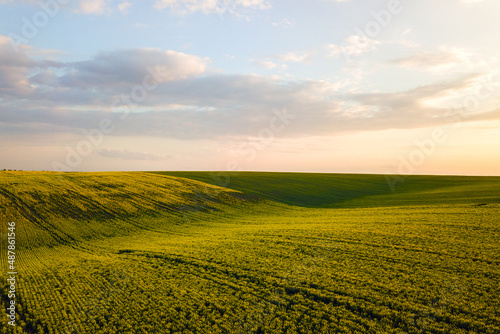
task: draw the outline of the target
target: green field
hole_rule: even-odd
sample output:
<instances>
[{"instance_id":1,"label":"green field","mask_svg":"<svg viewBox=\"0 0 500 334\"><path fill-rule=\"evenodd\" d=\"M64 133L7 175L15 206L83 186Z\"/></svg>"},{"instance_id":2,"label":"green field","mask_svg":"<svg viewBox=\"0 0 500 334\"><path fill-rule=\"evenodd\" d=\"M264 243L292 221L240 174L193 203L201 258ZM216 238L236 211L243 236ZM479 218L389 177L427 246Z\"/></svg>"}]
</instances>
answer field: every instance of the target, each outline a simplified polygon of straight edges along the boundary
<instances>
[{"instance_id":1,"label":"green field","mask_svg":"<svg viewBox=\"0 0 500 334\"><path fill-rule=\"evenodd\" d=\"M155 174L187 178L218 186L225 187L263 198L282 203L304 207L320 207L324 208L333 207L371 207L440 204L477 204L495 203L500 204L500 177L433 176L394 176L359 174L335 174L240 172L233 173L223 172L156 172ZM388 183L393 183L392 189Z\"/></svg>"},{"instance_id":2,"label":"green field","mask_svg":"<svg viewBox=\"0 0 500 334\"><path fill-rule=\"evenodd\" d=\"M9 326L6 314L0 322L0 333L500 333L500 177L408 176L391 190L384 175L260 173L163 172L95 173L0 172L0 269L4 278L8 275L8 222L16 222L16 327ZM9 286L3 278L1 296L4 309L9 301Z\"/></svg>"}]
</instances>

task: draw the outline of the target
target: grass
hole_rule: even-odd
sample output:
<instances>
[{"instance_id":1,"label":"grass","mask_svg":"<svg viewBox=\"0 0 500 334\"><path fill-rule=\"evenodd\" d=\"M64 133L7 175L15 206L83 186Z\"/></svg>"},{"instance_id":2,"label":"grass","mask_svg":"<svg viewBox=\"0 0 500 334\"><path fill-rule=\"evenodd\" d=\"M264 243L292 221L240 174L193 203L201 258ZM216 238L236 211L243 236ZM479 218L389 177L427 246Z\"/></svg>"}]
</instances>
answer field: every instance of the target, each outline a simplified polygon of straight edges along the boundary
<instances>
[{"instance_id":1,"label":"grass","mask_svg":"<svg viewBox=\"0 0 500 334\"><path fill-rule=\"evenodd\" d=\"M500 286L500 231L499 178L410 176L392 192L386 185L384 176L272 173L234 173L225 188L218 187L212 173L46 173L2 172L0 176L0 271L6 272L6 221L17 222L19 287L18 327L13 331L3 320L0 324L0 333L397 333L500 333ZM2 286L2 300L6 302L7 286Z\"/></svg>"},{"instance_id":2,"label":"grass","mask_svg":"<svg viewBox=\"0 0 500 334\"><path fill-rule=\"evenodd\" d=\"M286 204L307 207L363 207L384 206L423 205L431 203L449 204L492 203L500 203L500 177L440 176L395 176L360 174L283 173L245 172L153 172L157 174L186 178L228 188ZM402 182L395 183L392 190L388 183L393 181L396 177L400 177Z\"/></svg>"}]
</instances>

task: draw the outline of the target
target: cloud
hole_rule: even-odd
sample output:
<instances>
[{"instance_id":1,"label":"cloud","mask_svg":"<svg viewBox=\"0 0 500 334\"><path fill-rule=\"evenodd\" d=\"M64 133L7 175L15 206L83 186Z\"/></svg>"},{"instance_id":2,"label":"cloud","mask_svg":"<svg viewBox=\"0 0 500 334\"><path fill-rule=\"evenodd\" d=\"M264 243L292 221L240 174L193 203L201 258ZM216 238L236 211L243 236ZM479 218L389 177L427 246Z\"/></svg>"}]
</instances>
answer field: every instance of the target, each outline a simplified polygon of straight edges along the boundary
<instances>
[{"instance_id":1,"label":"cloud","mask_svg":"<svg viewBox=\"0 0 500 334\"><path fill-rule=\"evenodd\" d=\"M380 42L369 38L365 36L355 35L349 35L344 41L342 45L330 44L326 46L329 51L329 54L332 58L341 54L348 57L353 55L357 56L375 49Z\"/></svg>"},{"instance_id":2,"label":"cloud","mask_svg":"<svg viewBox=\"0 0 500 334\"><path fill-rule=\"evenodd\" d=\"M61 85L84 88L106 85L128 85L141 83L145 77L151 76L151 71L155 73L155 80L162 83L178 79L181 79L199 75L205 72L208 59L173 51L164 51L159 49L145 48L140 48L101 53L89 60L68 64L67 73L59 78Z\"/></svg>"},{"instance_id":3,"label":"cloud","mask_svg":"<svg viewBox=\"0 0 500 334\"><path fill-rule=\"evenodd\" d=\"M169 9L175 14L183 16L197 12L201 12L205 14L230 14L238 16L244 16L245 11L252 10L266 10L272 7L269 0L233 0L229 1L225 0L156 0L151 2L154 8L158 10ZM116 0L78 0L80 1L71 2L67 5L62 6L63 9L71 8L75 13L90 15L101 15L113 12L117 10L123 14L126 15L132 6L131 2L124 0L115 5ZM41 1L35 0L20 0L21 2L35 6ZM5 4L15 2L12 0L0 0L0 4ZM280 25L289 25L290 23L286 21L276 23Z\"/></svg>"},{"instance_id":4,"label":"cloud","mask_svg":"<svg viewBox=\"0 0 500 334\"><path fill-rule=\"evenodd\" d=\"M93 14L98 15L103 14L106 10L107 6L107 2L104 0L81 0L80 2L79 9L78 11L85 14Z\"/></svg>"},{"instance_id":5,"label":"cloud","mask_svg":"<svg viewBox=\"0 0 500 334\"><path fill-rule=\"evenodd\" d=\"M448 70L451 68L459 67L463 69L470 70L472 66L472 63L470 59L471 54L460 48L454 48L440 47L439 52L422 52L406 57L394 59L390 60L390 63L394 64L403 68L419 70L436 71Z\"/></svg>"},{"instance_id":6,"label":"cloud","mask_svg":"<svg viewBox=\"0 0 500 334\"><path fill-rule=\"evenodd\" d=\"M254 61L254 63L258 65L267 69L274 69L276 68L287 69L287 65L283 64L281 64L281 65L271 61Z\"/></svg>"},{"instance_id":7,"label":"cloud","mask_svg":"<svg viewBox=\"0 0 500 334\"><path fill-rule=\"evenodd\" d=\"M64 63L59 61L38 59L45 54L27 45L19 45L19 52L14 53L11 47L12 39L0 35L0 98L11 99L25 98L31 101L44 101L45 106L59 105L65 101L71 105L85 105L95 103L104 103L109 104L121 94L129 94L135 86L145 84L162 84L170 81L184 79L201 75L205 73L208 59L169 50L142 48L103 52L88 60L77 62ZM33 55L37 55L37 61Z\"/></svg>"},{"instance_id":8,"label":"cloud","mask_svg":"<svg viewBox=\"0 0 500 334\"><path fill-rule=\"evenodd\" d=\"M469 114L467 121L480 120L500 120L500 111L497 106L490 107L500 90L500 75L496 72L485 74L468 74L451 80L438 82L418 87L407 91L394 93L370 93L354 94L353 99L373 113L369 116L374 118L374 123L378 121L384 121L387 128L421 128L436 125L446 124L449 120L445 117L458 108L466 110ZM474 107L472 111L469 104L472 100ZM483 109L482 105L487 105Z\"/></svg>"},{"instance_id":9,"label":"cloud","mask_svg":"<svg viewBox=\"0 0 500 334\"><path fill-rule=\"evenodd\" d=\"M104 157L121 159L128 160L139 160L156 161L166 159L170 157L147 152L134 152L124 149L100 149L95 152Z\"/></svg>"},{"instance_id":10,"label":"cloud","mask_svg":"<svg viewBox=\"0 0 500 334\"><path fill-rule=\"evenodd\" d=\"M111 4L112 4L114 0L80 0L76 1L54 1L59 4L61 9L70 9L76 12L81 14L96 15L100 15L112 12ZM41 3L51 2L46 0L42 1L36 0L19 0L15 2L21 2L35 6L39 6L40 2ZM124 6L127 7L126 0L118 5L119 10L126 9ZM12 0L0 0L0 3L8 3L13 2Z\"/></svg>"},{"instance_id":11,"label":"cloud","mask_svg":"<svg viewBox=\"0 0 500 334\"><path fill-rule=\"evenodd\" d=\"M111 119L116 129L109 136L137 136L171 138L186 140L257 136L262 129L268 129L276 111L285 109L294 119L279 132L273 133L277 137L291 137L332 135L344 132L425 127L443 123L442 115L449 111L452 99L470 92L479 77L470 75L401 92L371 93L352 92L340 94L338 88L339 84L316 80L291 81L256 75L229 75L207 70L208 60L194 55L155 49L133 49L101 53L85 61L68 63L31 58L32 48L22 46L15 57L7 51L9 39L2 36L0 44L0 132L4 135L24 136L62 134L82 136L83 132L98 128L102 119ZM113 105L116 99L128 95L143 84L148 67L158 71L157 85L149 91L146 98L128 104ZM477 117L500 119L499 111L477 110ZM106 151L101 153L110 155L119 153Z\"/></svg>"},{"instance_id":12,"label":"cloud","mask_svg":"<svg viewBox=\"0 0 500 334\"><path fill-rule=\"evenodd\" d=\"M25 45L18 46L19 52L14 52L12 44L13 42L11 38L0 35L0 96L10 95L17 96L25 96L34 90L29 81L29 75L31 70L43 65L29 56L33 49L32 47Z\"/></svg>"},{"instance_id":13,"label":"cloud","mask_svg":"<svg viewBox=\"0 0 500 334\"><path fill-rule=\"evenodd\" d=\"M285 62L296 62L309 63L311 60L313 55L312 52L306 52L301 54L292 52L291 52L275 56L281 60Z\"/></svg>"},{"instance_id":14,"label":"cloud","mask_svg":"<svg viewBox=\"0 0 500 334\"><path fill-rule=\"evenodd\" d=\"M36 4L37 2L37 0L18 0L15 2L22 2L32 4ZM14 2L14 0L0 0L0 3L9 3Z\"/></svg>"},{"instance_id":15,"label":"cloud","mask_svg":"<svg viewBox=\"0 0 500 334\"><path fill-rule=\"evenodd\" d=\"M293 26L294 25L290 19L286 18L280 20L272 22L272 26L276 27L289 28Z\"/></svg>"},{"instance_id":16,"label":"cloud","mask_svg":"<svg viewBox=\"0 0 500 334\"><path fill-rule=\"evenodd\" d=\"M127 1L124 1L118 5L118 8L121 13L126 14L127 14L129 9L132 5L131 3Z\"/></svg>"},{"instance_id":17,"label":"cloud","mask_svg":"<svg viewBox=\"0 0 500 334\"><path fill-rule=\"evenodd\" d=\"M174 13L180 15L185 15L197 12L201 12L207 14L233 14L239 16L246 10L254 9L257 10L268 10L271 6L269 0L234 0L230 1L224 0L156 0L152 2L154 8L160 10L165 9L169 9ZM81 0L70 7L77 13L92 15L101 15L106 13L110 13L117 9L122 13L126 15L132 4L127 0L122 1L114 8L110 5L114 4L114 0ZM21 0L22 2L36 6L40 2L36 0ZM13 2L13 0L0 0L0 4Z\"/></svg>"},{"instance_id":18,"label":"cloud","mask_svg":"<svg viewBox=\"0 0 500 334\"><path fill-rule=\"evenodd\" d=\"M312 52L307 52L299 54L299 53L290 52L283 54L268 56L267 58L269 59L257 61L252 59L251 61L255 64L268 69L280 69L284 70L288 69L288 65L283 63L295 63L299 62L307 64L311 61L313 54Z\"/></svg>"},{"instance_id":19,"label":"cloud","mask_svg":"<svg viewBox=\"0 0 500 334\"><path fill-rule=\"evenodd\" d=\"M156 0L154 7L161 10L167 8L180 15L184 15L196 12L202 12L206 14L217 13L219 14L226 13L238 14L242 9L255 9L264 10L270 8L270 4L265 0L235 0L231 1L219 0Z\"/></svg>"}]
</instances>

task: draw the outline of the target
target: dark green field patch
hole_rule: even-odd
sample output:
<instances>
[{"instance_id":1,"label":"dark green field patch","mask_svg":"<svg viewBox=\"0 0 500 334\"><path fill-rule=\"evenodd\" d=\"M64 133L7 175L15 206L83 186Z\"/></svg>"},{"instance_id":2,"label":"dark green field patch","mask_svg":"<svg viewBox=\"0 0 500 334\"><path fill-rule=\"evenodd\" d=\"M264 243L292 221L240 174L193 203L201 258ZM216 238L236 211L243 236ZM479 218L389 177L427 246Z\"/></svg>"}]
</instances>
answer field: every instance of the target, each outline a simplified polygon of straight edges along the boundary
<instances>
[{"instance_id":1,"label":"dark green field patch","mask_svg":"<svg viewBox=\"0 0 500 334\"><path fill-rule=\"evenodd\" d=\"M431 204L500 203L500 177L450 176L400 176L357 174L285 173L245 172L153 172L156 174L182 177L236 190L249 194L286 204L307 207L354 207L424 205ZM390 185L396 178L401 181Z\"/></svg>"}]
</instances>

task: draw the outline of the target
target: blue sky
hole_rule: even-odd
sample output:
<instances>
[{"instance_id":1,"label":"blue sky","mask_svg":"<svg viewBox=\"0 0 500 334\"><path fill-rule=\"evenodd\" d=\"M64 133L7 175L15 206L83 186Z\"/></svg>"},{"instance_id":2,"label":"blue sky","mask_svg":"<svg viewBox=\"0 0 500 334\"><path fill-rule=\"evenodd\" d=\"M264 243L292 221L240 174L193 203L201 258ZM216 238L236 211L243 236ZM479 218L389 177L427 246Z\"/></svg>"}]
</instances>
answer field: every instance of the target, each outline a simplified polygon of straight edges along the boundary
<instances>
[{"instance_id":1,"label":"blue sky","mask_svg":"<svg viewBox=\"0 0 500 334\"><path fill-rule=\"evenodd\" d=\"M74 0L0 1L0 161L4 168L35 170L251 170L500 175L500 108L500 45L498 41L500 2L489 0L400 1L396 0L359 1L310 0L296 1L252 0L223 1L219 0Z\"/></svg>"}]
</instances>

